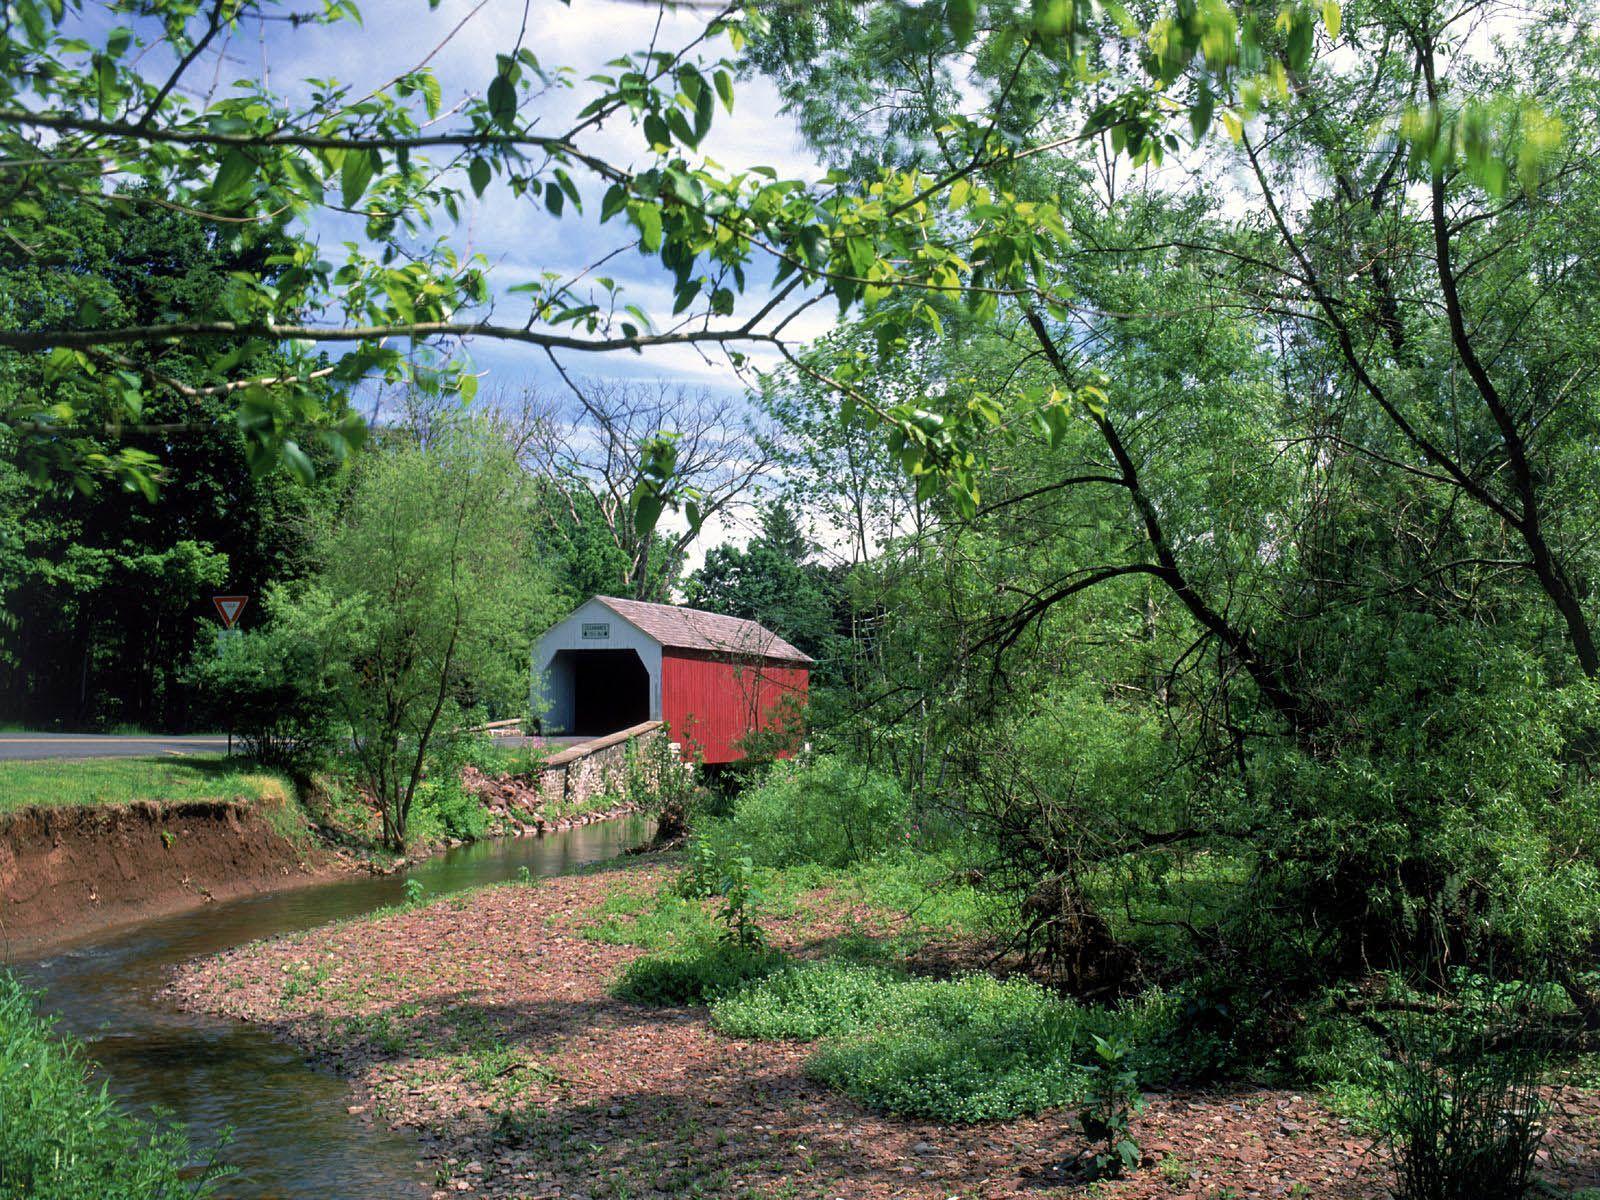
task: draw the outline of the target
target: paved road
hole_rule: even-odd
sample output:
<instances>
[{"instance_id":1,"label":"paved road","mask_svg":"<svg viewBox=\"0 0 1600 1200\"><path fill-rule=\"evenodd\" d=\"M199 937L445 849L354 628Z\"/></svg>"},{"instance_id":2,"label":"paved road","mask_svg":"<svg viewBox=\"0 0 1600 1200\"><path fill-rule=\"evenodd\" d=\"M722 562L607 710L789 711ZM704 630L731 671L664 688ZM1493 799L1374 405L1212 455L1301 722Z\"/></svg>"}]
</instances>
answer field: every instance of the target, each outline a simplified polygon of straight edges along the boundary
<instances>
[{"instance_id":1,"label":"paved road","mask_svg":"<svg viewBox=\"0 0 1600 1200\"><path fill-rule=\"evenodd\" d=\"M229 745L226 736L206 735L182 736L141 736L29 733L0 733L0 760L27 760L70 759L224 753ZM554 735L541 738L514 736L499 739L506 746L542 744L559 749L591 740L595 735Z\"/></svg>"},{"instance_id":2,"label":"paved road","mask_svg":"<svg viewBox=\"0 0 1600 1200\"><path fill-rule=\"evenodd\" d=\"M228 743L226 736L131 736L80 734L0 733L0 760L80 759L84 758L131 757L167 754L181 755L222 753L226 751Z\"/></svg>"},{"instance_id":3,"label":"paved road","mask_svg":"<svg viewBox=\"0 0 1600 1200\"><path fill-rule=\"evenodd\" d=\"M497 744L509 747L542 746L558 749L562 749L589 741L603 735L550 735L532 736L512 735L496 738Z\"/></svg>"}]
</instances>

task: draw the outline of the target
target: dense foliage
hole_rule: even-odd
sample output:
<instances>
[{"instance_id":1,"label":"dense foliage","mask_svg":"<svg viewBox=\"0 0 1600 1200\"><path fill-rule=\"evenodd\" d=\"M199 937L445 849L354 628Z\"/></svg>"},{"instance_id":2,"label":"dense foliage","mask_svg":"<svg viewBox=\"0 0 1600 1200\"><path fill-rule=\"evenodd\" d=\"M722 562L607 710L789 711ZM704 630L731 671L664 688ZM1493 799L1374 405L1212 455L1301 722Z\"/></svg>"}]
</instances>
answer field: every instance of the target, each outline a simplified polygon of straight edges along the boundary
<instances>
[{"instance_id":1,"label":"dense foliage","mask_svg":"<svg viewBox=\"0 0 1600 1200\"><path fill-rule=\"evenodd\" d=\"M135 418L121 413L37 356L0 355L0 390L29 398L43 413L90 403L94 422L69 437L0 439L0 488L4 488L7 530L0 553L0 719L40 726L185 728L206 721L200 698L185 677L200 629L214 627L209 595L229 592L258 596L267 582L294 578L306 569L305 523L311 510L326 501L327 486L302 485L286 472L257 473L259 442L227 416L220 397L195 401L168 390L147 396ZM69 311L137 321L191 305L228 287L231 272L261 270L282 244L267 241L241 249L194 217L139 204L117 213L56 203L44 220L13 227L11 239L0 238L0 294L7 319L31 328ZM138 456L152 503L137 492L102 484L93 464L106 455ZM199 368L194 348L174 345L134 353L129 363L156 363L176 378L191 378ZM277 358L264 347L237 344L234 350L245 368L269 374Z\"/></svg>"}]
</instances>

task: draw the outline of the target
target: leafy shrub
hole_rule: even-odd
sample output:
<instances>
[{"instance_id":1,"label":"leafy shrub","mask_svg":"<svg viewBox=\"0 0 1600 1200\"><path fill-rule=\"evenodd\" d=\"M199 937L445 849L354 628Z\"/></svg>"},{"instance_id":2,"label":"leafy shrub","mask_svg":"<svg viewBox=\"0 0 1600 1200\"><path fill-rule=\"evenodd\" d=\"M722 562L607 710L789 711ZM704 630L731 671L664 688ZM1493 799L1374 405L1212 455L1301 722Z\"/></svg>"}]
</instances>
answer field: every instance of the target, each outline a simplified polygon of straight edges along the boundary
<instances>
[{"instance_id":1,"label":"leafy shrub","mask_svg":"<svg viewBox=\"0 0 1600 1200\"><path fill-rule=\"evenodd\" d=\"M837 757L823 756L803 764L778 763L759 785L743 793L736 802L731 821L732 833L746 845L757 864L769 866L786 866L809 862L836 868L869 859L904 841L910 801L895 780Z\"/></svg>"},{"instance_id":2,"label":"leafy shrub","mask_svg":"<svg viewBox=\"0 0 1600 1200\"><path fill-rule=\"evenodd\" d=\"M133 1119L118 1108L104 1087L91 1084L88 1064L77 1042L54 1035L49 1022L35 1014L31 996L8 974L0 970L0 1200L174 1200L212 1194L217 1171L206 1169L197 1177L189 1170L190 1150L180 1130Z\"/></svg>"},{"instance_id":3,"label":"leafy shrub","mask_svg":"<svg viewBox=\"0 0 1600 1200\"><path fill-rule=\"evenodd\" d=\"M729 940L699 941L679 949L637 959L628 966L612 990L619 998L658 1007L671 1007L704 1004L729 994L742 984L778 969L784 960L779 953L763 946L745 946Z\"/></svg>"},{"instance_id":4,"label":"leafy shrub","mask_svg":"<svg viewBox=\"0 0 1600 1200\"><path fill-rule=\"evenodd\" d=\"M1035 1113L1081 1099L1086 1093L1087 1073L1074 1059L1082 1029L1081 1012L1030 984L1003 983L980 975L933 987L911 1019L821 1044L806 1066L808 1074L877 1110L954 1122L974 1122Z\"/></svg>"},{"instance_id":5,"label":"leafy shrub","mask_svg":"<svg viewBox=\"0 0 1600 1200\"><path fill-rule=\"evenodd\" d=\"M1263 868L1242 895L1237 927L1253 958L1311 979L1360 974L1375 966L1441 974L1448 964L1478 960L1491 953L1506 968L1581 955L1600 932L1599 879L1593 833L1600 816L1600 788L1565 764L1583 758L1600 706L1593 684L1553 685L1534 652L1462 637L1460 632L1416 615L1385 631L1381 654L1355 658L1328 710L1339 715L1318 752L1284 746L1256 758ZM1286 947L1298 951L1305 963L1283 962Z\"/></svg>"},{"instance_id":6,"label":"leafy shrub","mask_svg":"<svg viewBox=\"0 0 1600 1200\"><path fill-rule=\"evenodd\" d=\"M973 974L950 980L918 979L884 968L831 961L788 965L713 1000L710 1019L719 1032L738 1037L820 1041L806 1069L815 1078L878 1110L963 1122L1008 1118L1079 1101L1089 1095L1096 1036L1120 1039L1128 1069L1156 1079L1166 1068L1146 1047L1160 1046L1172 1023L1173 1005L1161 996L1108 1009L1086 1008L1026 981Z\"/></svg>"},{"instance_id":7,"label":"leafy shrub","mask_svg":"<svg viewBox=\"0 0 1600 1200\"><path fill-rule=\"evenodd\" d=\"M328 759L335 742L336 718L333 694L327 685L327 671L314 638L308 636L305 619L294 611L283 588L273 588L264 600L270 619L265 626L225 637L214 647L205 634L184 677L201 694L203 716L232 732L245 754L265 764L305 776Z\"/></svg>"},{"instance_id":8,"label":"leafy shrub","mask_svg":"<svg viewBox=\"0 0 1600 1200\"><path fill-rule=\"evenodd\" d=\"M483 752L482 738L467 734L438 738L428 756L426 775L418 786L413 817L413 837L425 841L441 835L466 841L476 841L487 832L488 814L479 796L464 787L462 776L464 767L477 764Z\"/></svg>"},{"instance_id":9,"label":"leafy shrub","mask_svg":"<svg viewBox=\"0 0 1600 1200\"><path fill-rule=\"evenodd\" d=\"M770 975L715 1002L710 1013L714 1027L730 1036L763 1040L811 1040L855 1032L895 1018L897 1002L907 982L904 976L887 969L830 962L799 964Z\"/></svg>"}]
</instances>

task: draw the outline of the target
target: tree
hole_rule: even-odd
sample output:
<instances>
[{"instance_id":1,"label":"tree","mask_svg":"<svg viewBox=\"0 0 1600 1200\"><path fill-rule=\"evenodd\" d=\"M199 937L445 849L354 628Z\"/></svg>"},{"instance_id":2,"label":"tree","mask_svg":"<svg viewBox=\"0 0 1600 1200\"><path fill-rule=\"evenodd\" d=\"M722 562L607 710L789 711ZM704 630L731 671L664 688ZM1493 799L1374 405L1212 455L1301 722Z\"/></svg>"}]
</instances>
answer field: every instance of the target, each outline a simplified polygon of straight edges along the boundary
<instances>
[{"instance_id":1,"label":"tree","mask_svg":"<svg viewBox=\"0 0 1600 1200\"><path fill-rule=\"evenodd\" d=\"M542 413L529 444L529 456L545 483L545 496L562 501L545 507L550 526L547 537L590 564L603 558L606 574L615 575L601 591L621 591L637 599L664 599L705 521L739 508L769 469L770 456L745 419L730 418L728 402L704 390L695 391L662 383L651 385L569 380L576 404L564 410L538 394L524 397L524 407ZM672 494L681 499L688 515L682 529L660 528L654 519L640 520L640 502L666 483L639 454L642 446L653 441L669 457Z\"/></svg>"},{"instance_id":2,"label":"tree","mask_svg":"<svg viewBox=\"0 0 1600 1200\"><path fill-rule=\"evenodd\" d=\"M0 443L0 460L14 487L7 509L12 557L4 605L9 620L0 632L0 718L34 724L101 728L122 722L169 729L192 726L194 693L183 680L200 628L213 628L212 592L233 591L259 597L270 581L292 579L305 570L306 524L310 511L337 498L338 480L309 485L282 470L258 471L260 442L225 420L232 412L219 396L194 402L168 389L150 389L138 420L126 420L115 407L93 410L107 427L49 439L12 437ZM0 290L6 311L25 326L58 319L61 313L95 311L115 320L149 320L227 288L233 271L275 273L265 260L287 244L264 239L245 249L218 238L206 221L157 207L137 206L121 221L100 210L56 201L46 207L46 220L12 228L28 247L0 238ZM0 355L0 389L43 410L90 405L94 396L74 377L53 371L41 356ZM127 492L87 464L108 455L136 464L149 487L166 481L158 503L129 503ZM179 379L195 377L201 356L190 346L130 349L129 356ZM270 346L231 346L250 369L270 373L278 359ZM329 393L321 402L336 409L343 400ZM322 467L332 460L313 448Z\"/></svg>"},{"instance_id":3,"label":"tree","mask_svg":"<svg viewBox=\"0 0 1600 1200\"><path fill-rule=\"evenodd\" d=\"M528 558L527 484L512 447L481 422L463 424L425 449L404 446L384 449L362 459L347 506L318 536L321 567L283 616L301 636L317 642L340 716L350 729L352 755L381 809L385 844L404 850L412 806L429 757L438 743L458 735L468 713L482 710L496 716L520 711L526 699L532 637L550 618L551 585L542 569Z\"/></svg>"},{"instance_id":4,"label":"tree","mask_svg":"<svg viewBox=\"0 0 1600 1200\"><path fill-rule=\"evenodd\" d=\"M916 404L923 437L970 457L983 494L960 497L897 424L887 431L929 509L920 555L880 556L896 619L844 737L864 758L890 762L932 797L950 797L995 853L986 873L1063 953L1116 952L1098 903L1211 856L1240 865L1238 900L1188 923L1190 975L1226 961L1208 987L1248 980L1290 996L1383 965L1431 978L1493 949L1526 968L1592 950L1599 934L1587 900L1600 862L1591 833L1597 717L1584 631L1596 618L1593 543L1582 531L1597 490L1591 444L1600 392L1587 358L1595 333L1586 251L1599 184L1586 116L1600 71L1587 11L1543 5L1485 58L1450 23L1513 17L1495 6L1351 10L1337 54L1318 58L1229 136L1199 143L1190 171L1127 176L1113 146L1063 149L972 178L1060 220L1064 231L1030 247L1029 285L940 315L944 333L919 325L913 298L891 290L767 389L820 462L855 421ZM872 9L842 37L783 67L793 96L820 109L889 94L895 109L889 162L944 161L950 94L906 46L884 36ZM1574 131L1514 195L1485 180L1469 95L1541 96L1540 114ZM1017 120L1071 128L1086 100L1025 69L1016 75ZM1452 149L1422 155L1405 138L1370 140L1386 113L1409 108L1458 121ZM813 435L806 392L824 385L849 397L836 430ZM825 155L858 171L873 131L846 118ZM1584 984L1568 980L1580 1010L1600 1013Z\"/></svg>"},{"instance_id":5,"label":"tree","mask_svg":"<svg viewBox=\"0 0 1600 1200\"><path fill-rule=\"evenodd\" d=\"M124 213L140 202L202 214L242 240L288 233L295 244L271 287L255 273L156 321L113 321L87 312L36 327L0 326L0 347L40 354L134 413L147 386L167 386L189 399L236 395L292 464L302 460L287 431L309 426L337 447L349 430L327 422L311 383L329 378L348 384L373 374L472 389L467 363L409 355L393 343L485 337L531 345L550 355L688 345L732 352L763 345L791 355L783 330L822 294L870 312L887 291L913 295L902 320L937 326L936 298L962 296L983 312L1005 299L1059 300L1032 277L1038 251L1064 232L1051 204L1014 195L1006 178L1036 158L1096 137L1140 167L1180 148L1172 124L1186 116L1200 138L1218 115L1233 129L1288 93L1341 23L1336 1L1286 0L1271 22L1220 4L1184 5L1140 23L1122 5L994 3L958 0L943 6L874 4L828 16L923 64L939 102L938 157L889 167L874 179L838 173L814 184L761 171L731 172L694 158L721 105L732 108L734 61L708 53L725 36L735 52L774 28L760 7L727 6L678 51L636 50L585 82L594 94L568 129L547 134L530 99L555 76L521 38L508 39L485 86L448 113L426 58L363 96L334 80L313 81L308 104L296 108L259 77L207 89L192 83L199 71L228 72L227 36L244 21L278 16L257 0L199 5L160 0L117 25L82 21L75 4L15 0L0 43L0 131L8 164L0 218L32 217L47 194ZM601 191L600 222L621 217L631 242L670 275L675 323L666 329L593 270L547 272L528 285L528 319L502 322L483 315L493 292L485 263L429 232L456 219L466 191L481 194L495 182L558 218ZM1461 162L1478 178L1503 189L1508 160L1530 181L1559 140L1554 127L1481 105L1458 109L1430 97L1427 105L1387 114L1394 136L1429 161ZM924 409L880 407L857 391L850 397L895 430L899 454L947 481L964 508L977 503L960 424L932 426ZM279 344L290 363L276 375L249 378L224 354L209 355L204 381L188 384L122 358L124 348L174 340L247 339ZM367 237L336 263L322 256L305 222L328 207L364 217ZM6 424L40 438L84 422L76 406L45 417L8 405ZM625 122L649 164L640 170L604 156L593 140ZM775 266L774 290L735 317L751 267ZM803 36L816 16L779 14L778 44L826 44ZM354 11L333 1L287 25L338 24ZM976 93L955 86L947 72L968 60L979 65ZM1062 133L1058 96L1080 101L1078 130ZM151 185L138 199L105 190L118 177ZM310 346L354 347L324 366ZM1086 70L1090 50L1115 69L1097 74ZM655 453L651 470L670 475L671 457ZM114 456L105 469L137 470Z\"/></svg>"},{"instance_id":6,"label":"tree","mask_svg":"<svg viewBox=\"0 0 1600 1200\"><path fill-rule=\"evenodd\" d=\"M819 677L826 679L830 674L842 600L834 573L812 560L813 548L801 529L794 509L780 498L761 509L761 533L743 548L728 543L710 550L703 565L686 579L684 593L688 605L759 622L819 662Z\"/></svg>"}]
</instances>

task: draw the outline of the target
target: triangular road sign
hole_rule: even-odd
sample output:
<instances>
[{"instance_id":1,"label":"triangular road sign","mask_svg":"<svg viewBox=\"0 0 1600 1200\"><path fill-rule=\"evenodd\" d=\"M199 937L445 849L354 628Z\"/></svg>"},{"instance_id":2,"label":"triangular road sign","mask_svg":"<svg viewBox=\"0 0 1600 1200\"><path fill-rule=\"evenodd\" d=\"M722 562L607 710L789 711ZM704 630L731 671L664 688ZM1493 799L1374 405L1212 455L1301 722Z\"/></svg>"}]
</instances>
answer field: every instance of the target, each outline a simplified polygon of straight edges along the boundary
<instances>
[{"instance_id":1,"label":"triangular road sign","mask_svg":"<svg viewBox=\"0 0 1600 1200\"><path fill-rule=\"evenodd\" d=\"M217 595L212 597L213 603L226 629L232 629L237 622L248 601L248 596L242 595Z\"/></svg>"}]
</instances>

